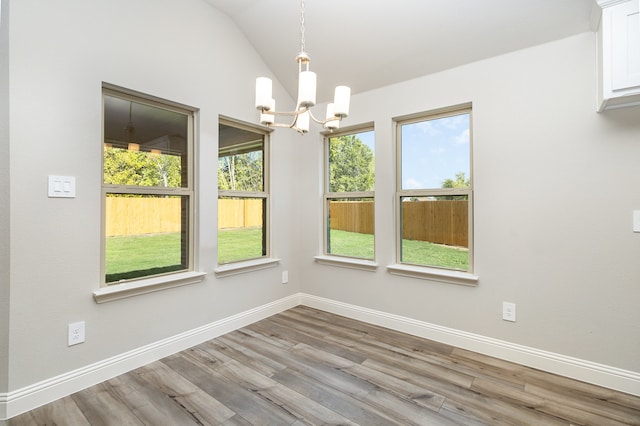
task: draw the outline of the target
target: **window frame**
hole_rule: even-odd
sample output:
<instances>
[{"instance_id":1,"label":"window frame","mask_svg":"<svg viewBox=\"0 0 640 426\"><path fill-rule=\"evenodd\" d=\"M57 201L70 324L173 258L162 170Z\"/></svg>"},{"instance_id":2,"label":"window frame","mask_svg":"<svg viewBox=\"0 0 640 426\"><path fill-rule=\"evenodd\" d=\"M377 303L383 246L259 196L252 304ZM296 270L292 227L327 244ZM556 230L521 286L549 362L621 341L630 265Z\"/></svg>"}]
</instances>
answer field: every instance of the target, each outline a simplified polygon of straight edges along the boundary
<instances>
[{"instance_id":1,"label":"window frame","mask_svg":"<svg viewBox=\"0 0 640 426\"><path fill-rule=\"evenodd\" d=\"M94 292L94 298L97 303L101 303L155 291L199 282L203 280L205 274L196 271L197 262L196 243L196 188L197 184L195 180L197 163L195 156L197 140L195 133L198 109L182 104L107 83L102 83L101 94L101 146L100 165L101 209L100 240L101 247L100 264L100 288ZM104 166L105 100L107 96L134 102L184 115L187 117L187 169L186 173L187 183L186 187L159 187L128 185L106 184L104 178ZM111 283L106 283L106 202L107 194L131 194L156 196L161 195L186 197L188 211L186 215L187 227L186 236L188 240L186 245L187 257L184 269L163 273L128 279Z\"/></svg>"},{"instance_id":2,"label":"window frame","mask_svg":"<svg viewBox=\"0 0 640 426\"><path fill-rule=\"evenodd\" d=\"M262 191L221 190L217 188L218 195L216 201L218 206L220 198L228 198L263 199L263 246L265 254L258 257L236 260L224 263L219 263L219 230L217 230L217 235L218 247L216 255L216 267L214 271L218 277L245 272L272 266L280 261L271 257L271 207L270 184L270 137L272 130L264 127L255 125L225 116L219 116L218 125L220 124L258 134L262 135L263 139L263 148L262 152L263 164L263 170ZM218 146L217 155L218 161L220 150Z\"/></svg>"},{"instance_id":3,"label":"window frame","mask_svg":"<svg viewBox=\"0 0 640 426\"><path fill-rule=\"evenodd\" d=\"M474 273L474 231L473 227L474 199L473 144L473 112L471 103L458 105L394 118L396 150L396 190L394 198L395 210L395 251L396 263L388 266L390 273L400 275L466 285L475 285L479 279ZM464 114L469 114L469 178L470 186L465 188L441 188L403 189L402 180L402 129L404 125L429 121ZM467 215L468 225L468 267L466 271L440 266L421 265L402 261L402 198L410 197L458 196L468 196L468 211Z\"/></svg>"},{"instance_id":4,"label":"window frame","mask_svg":"<svg viewBox=\"0 0 640 426\"><path fill-rule=\"evenodd\" d=\"M323 142L323 169L322 224L322 256L315 256L316 262L337 266L345 266L357 269L369 270L374 271L377 267L376 258L375 217L375 181L373 190L369 191L339 192L330 192L330 166L329 162L330 142L331 139L343 136L354 135L360 133L373 132L375 142L375 132L374 123L367 123L342 129L340 131L322 132ZM328 234L329 200L342 199L348 200L354 198L371 198L374 204L374 232L373 236L374 240L373 255L371 259L332 253L328 253ZM376 157L374 149L374 163Z\"/></svg>"}]
</instances>

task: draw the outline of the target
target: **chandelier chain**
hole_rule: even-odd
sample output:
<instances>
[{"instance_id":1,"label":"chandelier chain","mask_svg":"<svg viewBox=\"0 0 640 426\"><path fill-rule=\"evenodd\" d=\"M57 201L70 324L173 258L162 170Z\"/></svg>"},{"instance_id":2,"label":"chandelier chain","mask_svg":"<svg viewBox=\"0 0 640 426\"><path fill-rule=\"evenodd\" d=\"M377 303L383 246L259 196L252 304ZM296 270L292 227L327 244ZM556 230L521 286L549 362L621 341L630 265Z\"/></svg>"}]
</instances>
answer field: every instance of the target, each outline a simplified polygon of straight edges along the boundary
<instances>
[{"instance_id":1,"label":"chandelier chain","mask_svg":"<svg viewBox=\"0 0 640 426\"><path fill-rule=\"evenodd\" d=\"M301 48L301 52L305 52L305 29L304 6L305 8L304 0L300 0L300 26Z\"/></svg>"}]
</instances>

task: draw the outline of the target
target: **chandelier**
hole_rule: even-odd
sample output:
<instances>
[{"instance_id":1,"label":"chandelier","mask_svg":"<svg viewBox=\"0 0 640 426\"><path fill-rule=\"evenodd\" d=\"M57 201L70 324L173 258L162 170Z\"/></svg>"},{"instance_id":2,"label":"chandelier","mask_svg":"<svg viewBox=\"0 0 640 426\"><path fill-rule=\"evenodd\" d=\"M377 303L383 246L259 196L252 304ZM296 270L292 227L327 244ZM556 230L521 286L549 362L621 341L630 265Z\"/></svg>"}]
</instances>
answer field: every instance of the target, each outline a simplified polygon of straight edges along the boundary
<instances>
[{"instance_id":1,"label":"chandelier","mask_svg":"<svg viewBox=\"0 0 640 426\"><path fill-rule=\"evenodd\" d=\"M316 104L316 74L309 69L310 57L305 51L304 0L300 1L300 29L301 49L295 59L298 64L298 96L296 110L285 112L276 111L275 102L272 96L272 80L266 77L257 77L256 82L255 107L260 111L260 123L272 127L284 127L293 129L302 134L309 132L310 119L331 131L338 129L340 120L348 116L351 90L348 86L339 86L335 87L334 102L328 104L325 119L320 120L313 116L310 108ZM277 116L293 118L290 124L275 122Z\"/></svg>"}]
</instances>

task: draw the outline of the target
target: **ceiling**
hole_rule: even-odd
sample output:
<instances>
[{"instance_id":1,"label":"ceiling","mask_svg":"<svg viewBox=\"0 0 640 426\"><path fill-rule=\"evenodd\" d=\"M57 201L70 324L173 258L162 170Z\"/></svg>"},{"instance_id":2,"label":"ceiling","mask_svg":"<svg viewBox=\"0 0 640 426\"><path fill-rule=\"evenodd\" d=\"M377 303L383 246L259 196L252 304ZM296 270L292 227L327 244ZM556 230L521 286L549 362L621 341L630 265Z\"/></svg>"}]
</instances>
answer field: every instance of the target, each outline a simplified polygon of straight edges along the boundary
<instances>
[{"instance_id":1,"label":"ceiling","mask_svg":"<svg viewBox=\"0 0 640 426\"><path fill-rule=\"evenodd\" d=\"M305 0L305 50L311 57L311 68L318 76L318 103L333 98L333 88L338 85L349 85L354 93L366 91L476 61L591 30L592 13L598 11L595 0ZM204 0L231 18L262 57L274 76L282 83L293 99L297 91L297 66L295 58L300 49L300 4L298 0Z\"/></svg>"}]
</instances>

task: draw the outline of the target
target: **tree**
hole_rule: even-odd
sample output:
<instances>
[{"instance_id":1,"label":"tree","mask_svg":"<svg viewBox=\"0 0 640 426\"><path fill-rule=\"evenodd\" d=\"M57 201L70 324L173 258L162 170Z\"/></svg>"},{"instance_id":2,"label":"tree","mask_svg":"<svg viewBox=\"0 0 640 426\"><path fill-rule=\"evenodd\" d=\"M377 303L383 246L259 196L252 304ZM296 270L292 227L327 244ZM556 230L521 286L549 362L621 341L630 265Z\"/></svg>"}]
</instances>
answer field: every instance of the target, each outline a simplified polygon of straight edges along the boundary
<instances>
[{"instance_id":1,"label":"tree","mask_svg":"<svg viewBox=\"0 0 640 426\"><path fill-rule=\"evenodd\" d=\"M218 186L220 190L258 191L262 191L263 173L262 147L260 150L227 156L219 158L218 175Z\"/></svg>"},{"instance_id":2,"label":"tree","mask_svg":"<svg viewBox=\"0 0 640 426\"><path fill-rule=\"evenodd\" d=\"M104 182L107 184L166 187L181 187L181 160L179 156L162 154L151 154L147 152L131 151L126 149L110 147L104 149Z\"/></svg>"},{"instance_id":3,"label":"tree","mask_svg":"<svg viewBox=\"0 0 640 426\"><path fill-rule=\"evenodd\" d=\"M470 179L465 177L465 172L458 172L455 176L455 180L450 178L443 181L442 188L466 188L470 187ZM468 196L466 195L450 196L441 196L440 199L445 200L456 200L454 199L463 200L467 200Z\"/></svg>"},{"instance_id":4,"label":"tree","mask_svg":"<svg viewBox=\"0 0 640 426\"><path fill-rule=\"evenodd\" d=\"M374 189L375 178L374 171L374 152L358 138L354 134L330 138L329 151L329 183L331 192L343 192L370 191Z\"/></svg>"},{"instance_id":5,"label":"tree","mask_svg":"<svg viewBox=\"0 0 640 426\"><path fill-rule=\"evenodd\" d=\"M149 159L151 163L155 163L157 174L153 179L157 181L158 178L161 179L161 186L166 187L180 187L182 182L181 181L182 176L181 161L180 157L174 155L152 154Z\"/></svg>"},{"instance_id":6,"label":"tree","mask_svg":"<svg viewBox=\"0 0 640 426\"><path fill-rule=\"evenodd\" d=\"M455 176L455 180L451 179L451 178L444 180L442 184L442 188L465 188L470 187L470 179L466 178L465 172L458 172Z\"/></svg>"}]
</instances>

